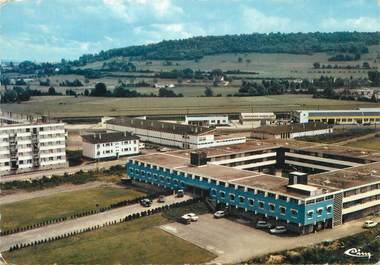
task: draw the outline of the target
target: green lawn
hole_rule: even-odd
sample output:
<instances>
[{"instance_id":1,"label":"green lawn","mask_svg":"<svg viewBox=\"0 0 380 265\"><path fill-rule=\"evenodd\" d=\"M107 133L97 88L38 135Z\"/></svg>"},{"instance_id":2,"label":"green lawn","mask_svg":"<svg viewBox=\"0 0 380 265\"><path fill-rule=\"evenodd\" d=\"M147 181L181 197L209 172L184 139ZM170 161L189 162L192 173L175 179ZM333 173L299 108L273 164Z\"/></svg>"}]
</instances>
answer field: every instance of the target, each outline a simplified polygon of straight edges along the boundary
<instances>
[{"instance_id":1,"label":"green lawn","mask_svg":"<svg viewBox=\"0 0 380 265\"><path fill-rule=\"evenodd\" d=\"M374 264L380 260L380 227L379 227L358 234L337 240L300 248L270 254L255 258L246 262L249 264ZM361 258L349 256L343 253L350 248L356 248L360 249L364 252L371 252L371 259L361 257Z\"/></svg>"},{"instance_id":2,"label":"green lawn","mask_svg":"<svg viewBox=\"0 0 380 265\"><path fill-rule=\"evenodd\" d=\"M137 220L108 227L51 243L27 248L18 251L3 253L4 258L10 263L27 265L30 264L97 264L185 264L204 263L216 258L213 254L188 242L162 231L158 226L170 221L162 215L159 214L142 218Z\"/></svg>"},{"instance_id":3,"label":"green lawn","mask_svg":"<svg viewBox=\"0 0 380 265\"><path fill-rule=\"evenodd\" d=\"M339 129L340 130L336 129L335 128L334 133L330 134L314 136L306 137L299 138L299 140L321 143L330 144L336 143L344 141L349 140L355 137L358 137L375 132L375 129L367 128L363 127L361 128ZM356 147L360 147L364 148L364 146L358 146Z\"/></svg>"},{"instance_id":4,"label":"green lawn","mask_svg":"<svg viewBox=\"0 0 380 265\"><path fill-rule=\"evenodd\" d=\"M352 147L370 149L380 151L380 137L375 137L369 139L361 140L347 144L346 146L350 146Z\"/></svg>"},{"instance_id":5,"label":"green lawn","mask_svg":"<svg viewBox=\"0 0 380 265\"><path fill-rule=\"evenodd\" d=\"M11 229L17 227L21 227L37 223L57 217L69 216L76 213L92 209L96 209L96 204L99 204L99 207L110 205L112 203L124 200L132 199L143 195L143 193L134 190L114 187L98 187L84 190L70 192L66 192L44 197L31 199L9 204L0 205L0 209L2 217L0 223L2 229Z\"/></svg>"}]
</instances>

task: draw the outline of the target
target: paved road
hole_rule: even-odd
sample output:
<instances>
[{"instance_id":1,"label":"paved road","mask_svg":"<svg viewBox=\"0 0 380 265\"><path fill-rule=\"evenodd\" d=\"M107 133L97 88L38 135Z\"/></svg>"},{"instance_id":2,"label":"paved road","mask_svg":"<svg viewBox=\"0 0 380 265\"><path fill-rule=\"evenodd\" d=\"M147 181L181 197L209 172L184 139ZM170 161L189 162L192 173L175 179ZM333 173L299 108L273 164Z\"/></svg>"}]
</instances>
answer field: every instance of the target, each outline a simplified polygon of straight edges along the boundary
<instances>
[{"instance_id":1,"label":"paved road","mask_svg":"<svg viewBox=\"0 0 380 265\"><path fill-rule=\"evenodd\" d=\"M31 199L41 197L53 195L58 193L76 191L103 186L117 186L114 184L99 181L95 181L87 183L78 185L70 184L66 184L51 188L38 191L28 192L24 191L11 194L7 195L0 194L0 205Z\"/></svg>"},{"instance_id":2,"label":"paved road","mask_svg":"<svg viewBox=\"0 0 380 265\"><path fill-rule=\"evenodd\" d=\"M7 182L17 180L24 180L37 179L43 177L43 176L62 175L65 173L69 173L70 174L75 173L81 170L86 171L94 170L102 168L109 168L115 165L124 165L126 161L129 157L124 157L117 160L107 161L83 165L72 167L68 167L64 168L39 171L25 173L0 177L0 182Z\"/></svg>"},{"instance_id":3,"label":"paved road","mask_svg":"<svg viewBox=\"0 0 380 265\"><path fill-rule=\"evenodd\" d=\"M85 228L104 224L104 223L112 221L117 221L125 217L130 214L136 213L147 210L147 209L138 204L123 207L97 214L67 221L62 223L54 224L36 229L30 230L28 231L0 237L0 251L5 251L15 244L26 243L47 238L56 236L75 231ZM192 198L191 196L187 195L181 198L177 198L173 195L166 197L166 203L160 203L154 202L152 206L148 209L154 209L166 205L170 205L176 202L185 201Z\"/></svg>"},{"instance_id":4,"label":"paved road","mask_svg":"<svg viewBox=\"0 0 380 265\"><path fill-rule=\"evenodd\" d=\"M215 264L215 263L226 264L234 264L243 262L253 257L284 250L316 244L328 240L333 240L355 234L363 230L362 227L363 220L358 220L344 224L334 229L329 229L316 233L300 236L277 236L269 234L268 232L256 229L246 224L226 219L214 219L212 215L208 214L199 217L199 221L188 225L184 225L177 223L166 224L160 227L165 231L186 240L207 250L219 256L210 263Z\"/></svg>"}]
</instances>

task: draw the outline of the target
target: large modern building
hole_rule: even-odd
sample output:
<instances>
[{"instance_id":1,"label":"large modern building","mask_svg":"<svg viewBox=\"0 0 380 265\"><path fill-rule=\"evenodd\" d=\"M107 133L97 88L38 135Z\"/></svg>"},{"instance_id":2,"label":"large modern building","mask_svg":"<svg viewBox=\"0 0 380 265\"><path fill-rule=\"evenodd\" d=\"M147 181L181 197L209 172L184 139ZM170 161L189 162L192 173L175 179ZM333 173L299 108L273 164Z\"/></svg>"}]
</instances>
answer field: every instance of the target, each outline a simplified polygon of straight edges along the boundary
<instances>
[{"instance_id":1,"label":"large modern building","mask_svg":"<svg viewBox=\"0 0 380 265\"><path fill-rule=\"evenodd\" d=\"M16 174L15 173L63 167L67 166L66 161L66 156L65 131L63 123L35 123L30 124L23 122L11 124L3 123L0 127L0 175Z\"/></svg>"},{"instance_id":2,"label":"large modern building","mask_svg":"<svg viewBox=\"0 0 380 265\"><path fill-rule=\"evenodd\" d=\"M253 141L238 145L214 148L207 148L192 152L187 150L133 157L127 163L128 176L134 180L172 189L184 189L211 198L215 203L229 207L232 211L256 218L267 218L273 223L285 225L291 230L301 233L307 233L326 228L333 228L347 221L380 211L380 153L338 146L308 143L291 140L269 140L265 141Z\"/></svg>"},{"instance_id":3,"label":"large modern building","mask_svg":"<svg viewBox=\"0 0 380 265\"><path fill-rule=\"evenodd\" d=\"M185 124L193 125L198 126L203 126L207 127L214 126L225 126L229 124L229 119L228 115L220 115L204 116L198 115L188 116L188 114L185 118Z\"/></svg>"},{"instance_id":4,"label":"large modern building","mask_svg":"<svg viewBox=\"0 0 380 265\"><path fill-rule=\"evenodd\" d=\"M122 156L132 155L139 154L139 138L127 132L104 132L102 133L97 133L82 135L83 156L93 159L116 159Z\"/></svg>"},{"instance_id":5,"label":"large modern building","mask_svg":"<svg viewBox=\"0 0 380 265\"><path fill-rule=\"evenodd\" d=\"M265 126L253 129L251 134L252 138L259 139L284 139L295 138L320 135L329 134L333 132L333 127L327 124L316 122L309 122L311 123L293 124L273 126Z\"/></svg>"},{"instance_id":6,"label":"large modern building","mask_svg":"<svg viewBox=\"0 0 380 265\"><path fill-rule=\"evenodd\" d=\"M303 110L295 112L295 121L300 123L319 122L331 124L369 124L380 124L380 108L361 108L354 110Z\"/></svg>"},{"instance_id":7,"label":"large modern building","mask_svg":"<svg viewBox=\"0 0 380 265\"><path fill-rule=\"evenodd\" d=\"M135 119L123 117L124 118L116 118L106 122L106 129L123 132L128 132L139 137L141 141L145 141L162 145L176 147L185 149L202 148L227 145L246 143L246 137L224 138L219 138L215 137L213 128L164 122L153 120Z\"/></svg>"}]
</instances>

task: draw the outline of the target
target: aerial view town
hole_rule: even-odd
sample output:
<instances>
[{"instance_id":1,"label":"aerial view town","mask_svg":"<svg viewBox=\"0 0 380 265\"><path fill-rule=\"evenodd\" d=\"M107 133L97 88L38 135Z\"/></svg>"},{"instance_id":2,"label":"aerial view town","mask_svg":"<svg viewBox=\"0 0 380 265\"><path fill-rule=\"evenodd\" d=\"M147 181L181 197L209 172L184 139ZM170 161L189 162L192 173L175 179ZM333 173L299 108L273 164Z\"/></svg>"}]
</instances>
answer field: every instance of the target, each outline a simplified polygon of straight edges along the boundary
<instances>
[{"instance_id":1,"label":"aerial view town","mask_svg":"<svg viewBox=\"0 0 380 265\"><path fill-rule=\"evenodd\" d=\"M380 0L0 0L0 265L187 264L380 264Z\"/></svg>"}]
</instances>

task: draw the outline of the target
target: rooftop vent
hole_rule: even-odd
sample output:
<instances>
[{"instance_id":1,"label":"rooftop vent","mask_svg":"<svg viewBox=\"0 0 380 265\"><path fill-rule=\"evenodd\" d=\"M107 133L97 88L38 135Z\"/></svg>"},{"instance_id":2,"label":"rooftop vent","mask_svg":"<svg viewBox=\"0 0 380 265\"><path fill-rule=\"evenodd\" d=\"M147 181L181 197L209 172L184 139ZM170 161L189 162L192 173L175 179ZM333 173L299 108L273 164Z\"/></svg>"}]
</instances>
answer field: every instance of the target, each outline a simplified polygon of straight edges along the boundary
<instances>
[{"instance_id":1,"label":"rooftop vent","mask_svg":"<svg viewBox=\"0 0 380 265\"><path fill-rule=\"evenodd\" d=\"M191 165L195 166L199 166L206 165L207 163L207 154L204 152L191 152L190 155L190 161Z\"/></svg>"}]
</instances>

